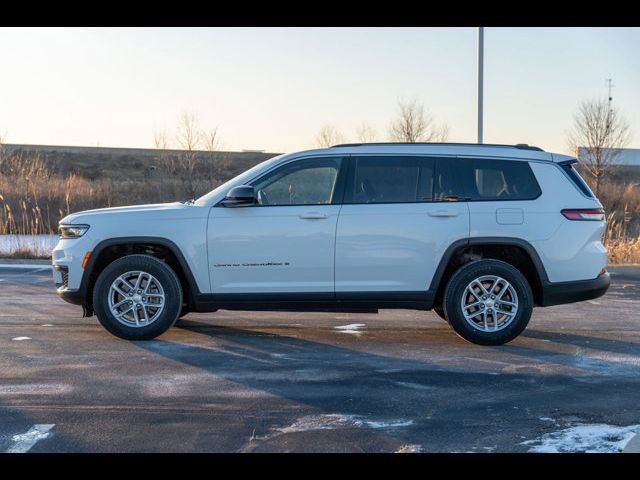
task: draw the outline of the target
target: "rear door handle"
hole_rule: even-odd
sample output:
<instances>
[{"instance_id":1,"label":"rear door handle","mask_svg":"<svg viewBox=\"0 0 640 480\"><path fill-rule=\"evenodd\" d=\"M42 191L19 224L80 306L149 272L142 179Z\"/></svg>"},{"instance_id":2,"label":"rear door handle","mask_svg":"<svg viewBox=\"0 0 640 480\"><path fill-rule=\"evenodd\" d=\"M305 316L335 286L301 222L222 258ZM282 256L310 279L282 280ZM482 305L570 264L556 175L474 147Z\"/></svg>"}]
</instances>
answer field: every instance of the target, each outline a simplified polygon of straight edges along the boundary
<instances>
[{"instance_id":1,"label":"rear door handle","mask_svg":"<svg viewBox=\"0 0 640 480\"><path fill-rule=\"evenodd\" d=\"M299 218L304 219L324 219L328 218L328 215L323 213L317 212L307 212L302 214L301 215L300 213Z\"/></svg>"},{"instance_id":2,"label":"rear door handle","mask_svg":"<svg viewBox=\"0 0 640 480\"><path fill-rule=\"evenodd\" d=\"M437 210L435 211L430 211L429 210L428 215L434 217L456 217L458 214L458 212L451 210Z\"/></svg>"}]
</instances>

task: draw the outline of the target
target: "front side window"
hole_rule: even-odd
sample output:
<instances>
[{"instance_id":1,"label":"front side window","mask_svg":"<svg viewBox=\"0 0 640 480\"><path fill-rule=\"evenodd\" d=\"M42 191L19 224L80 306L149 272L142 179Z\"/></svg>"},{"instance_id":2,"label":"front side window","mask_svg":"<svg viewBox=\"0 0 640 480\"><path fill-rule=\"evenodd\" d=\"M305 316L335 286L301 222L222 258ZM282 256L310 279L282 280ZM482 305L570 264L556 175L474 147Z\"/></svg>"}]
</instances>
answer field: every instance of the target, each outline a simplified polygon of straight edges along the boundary
<instances>
[{"instance_id":1,"label":"front side window","mask_svg":"<svg viewBox=\"0 0 640 480\"><path fill-rule=\"evenodd\" d=\"M366 203L407 203L431 201L433 194L433 160L429 158L411 157L354 157L352 172L347 185L346 202L359 204Z\"/></svg>"},{"instance_id":2,"label":"front side window","mask_svg":"<svg viewBox=\"0 0 640 480\"><path fill-rule=\"evenodd\" d=\"M530 200L536 198L542 193L528 162L524 161L481 159L460 159L460 166L465 182L465 194L471 200Z\"/></svg>"},{"instance_id":3,"label":"front side window","mask_svg":"<svg viewBox=\"0 0 640 480\"><path fill-rule=\"evenodd\" d=\"M321 158L317 159L308 159L295 161L276 170L264 176L253 183L257 196L258 204L266 206L301 205L315 205L330 204L334 194L340 166L342 162L340 158Z\"/></svg>"}]
</instances>

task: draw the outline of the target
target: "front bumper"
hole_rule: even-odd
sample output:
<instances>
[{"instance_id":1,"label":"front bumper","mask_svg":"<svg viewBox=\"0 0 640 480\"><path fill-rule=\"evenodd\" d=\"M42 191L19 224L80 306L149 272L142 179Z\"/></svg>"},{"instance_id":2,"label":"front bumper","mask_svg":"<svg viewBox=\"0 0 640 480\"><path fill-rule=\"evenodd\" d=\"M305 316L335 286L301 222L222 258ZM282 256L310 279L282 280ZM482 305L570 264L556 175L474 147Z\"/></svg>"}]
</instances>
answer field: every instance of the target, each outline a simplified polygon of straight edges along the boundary
<instances>
[{"instance_id":1,"label":"front bumper","mask_svg":"<svg viewBox=\"0 0 640 480\"><path fill-rule=\"evenodd\" d=\"M76 305L83 305L85 296L81 291L77 290L71 290L60 287L56 291L58 296L63 300L69 303Z\"/></svg>"},{"instance_id":2,"label":"front bumper","mask_svg":"<svg viewBox=\"0 0 640 480\"><path fill-rule=\"evenodd\" d=\"M610 276L608 271L594 279L568 282L548 282L542 285L542 302L541 306L550 306L571 303L588 300L600 297L604 295L610 286Z\"/></svg>"}]
</instances>

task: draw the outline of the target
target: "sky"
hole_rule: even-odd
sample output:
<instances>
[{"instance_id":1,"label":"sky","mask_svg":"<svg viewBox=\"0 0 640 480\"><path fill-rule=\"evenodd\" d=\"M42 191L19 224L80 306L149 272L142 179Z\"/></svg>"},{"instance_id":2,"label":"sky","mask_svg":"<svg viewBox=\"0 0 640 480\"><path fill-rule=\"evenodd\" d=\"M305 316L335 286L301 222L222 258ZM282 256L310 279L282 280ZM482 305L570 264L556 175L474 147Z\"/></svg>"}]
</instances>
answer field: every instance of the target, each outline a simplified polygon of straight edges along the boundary
<instances>
[{"instance_id":1,"label":"sky","mask_svg":"<svg viewBox=\"0 0 640 480\"><path fill-rule=\"evenodd\" d=\"M357 141L356 131L363 123L376 130L379 140L388 140L389 125L401 100L417 99L440 122L447 123L451 142L476 142L477 121L477 28L228 28L0 28L0 43L3 53L0 69L0 134L6 143L153 148L155 131L165 130L172 136L182 113L193 114L203 129L218 128L223 148L229 150L258 149L273 152L289 152L313 147L315 137L322 126L332 124L349 141ZM550 151L569 152L566 139L577 105L582 99L607 98L605 79L612 75L614 103L631 123L633 138L630 146L640 149L640 28L486 28L485 33L484 143L529 143Z\"/></svg>"}]
</instances>

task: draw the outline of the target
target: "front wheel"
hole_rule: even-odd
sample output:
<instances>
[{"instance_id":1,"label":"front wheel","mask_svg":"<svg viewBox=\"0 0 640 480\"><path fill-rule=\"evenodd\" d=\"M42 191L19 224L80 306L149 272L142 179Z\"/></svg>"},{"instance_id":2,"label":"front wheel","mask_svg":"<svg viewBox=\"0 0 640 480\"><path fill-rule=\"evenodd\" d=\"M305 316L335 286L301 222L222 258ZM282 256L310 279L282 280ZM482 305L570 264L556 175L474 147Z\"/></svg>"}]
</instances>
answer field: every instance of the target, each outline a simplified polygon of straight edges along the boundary
<instances>
[{"instance_id":1,"label":"front wheel","mask_svg":"<svg viewBox=\"0 0 640 480\"><path fill-rule=\"evenodd\" d=\"M488 259L471 262L462 266L450 279L445 290L443 304L448 321L457 334L471 342L482 345L501 345L513 340L525 329L531 317L533 306L533 296L529 283L519 270L506 262Z\"/></svg>"},{"instance_id":2,"label":"front wheel","mask_svg":"<svg viewBox=\"0 0 640 480\"><path fill-rule=\"evenodd\" d=\"M114 261L105 268L97 278L93 293L93 306L99 321L110 333L126 340L149 340L161 335L173 325L180 314L183 302L183 296L180 282L173 270L162 261L152 256L135 254L122 257Z\"/></svg>"}]
</instances>

